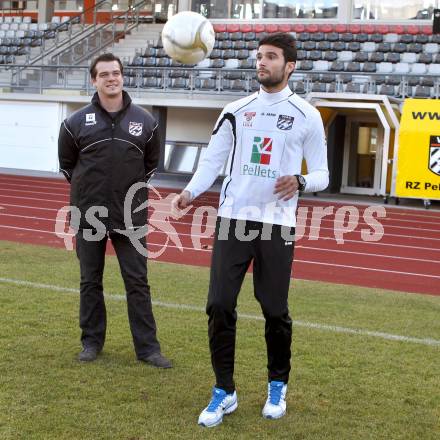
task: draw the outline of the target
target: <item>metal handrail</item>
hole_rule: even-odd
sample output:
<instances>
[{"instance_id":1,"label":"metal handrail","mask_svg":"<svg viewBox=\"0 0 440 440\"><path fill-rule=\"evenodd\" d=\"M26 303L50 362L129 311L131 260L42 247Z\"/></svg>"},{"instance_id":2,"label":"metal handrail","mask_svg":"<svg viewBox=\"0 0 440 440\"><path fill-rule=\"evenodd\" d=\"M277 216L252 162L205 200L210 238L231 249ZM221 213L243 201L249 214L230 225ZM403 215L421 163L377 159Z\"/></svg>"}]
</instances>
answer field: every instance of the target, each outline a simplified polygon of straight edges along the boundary
<instances>
[{"instance_id":1,"label":"metal handrail","mask_svg":"<svg viewBox=\"0 0 440 440\"><path fill-rule=\"evenodd\" d=\"M124 71L131 70L135 72L135 85L131 90L139 95L143 88L143 79L145 71L160 72L160 77L163 82L163 89L157 90L158 93L165 91L170 92L211 94L215 95L228 93L223 90L224 81L229 73L243 73L245 78L246 90L242 90L243 94L251 91L254 71L247 69L215 69L192 67L158 67L124 66ZM29 70L40 70L39 87L33 85L32 89L37 89L40 94L43 89L58 88L86 91L88 95L91 91L88 72L89 66L81 65L73 67L69 65L34 65L27 68ZM304 83L304 93L312 92L313 75L330 73L326 71L296 71L290 82L291 84ZM171 78L170 71L182 70L187 72L190 83L188 90L179 90L171 88L168 83ZM387 77L401 77L398 96L404 97L408 96L408 87L407 80L411 77L420 77L416 74L388 74ZM205 79L203 74L211 74L216 83L215 90L199 90L196 83L196 79ZM375 84L375 77L384 75L379 73L353 74L371 89ZM69 74L72 70L83 71L80 83L73 86L69 84ZM424 76L434 79L434 87L432 87L434 98L440 98L440 79L435 75L428 74ZM336 86L336 92L342 92L342 84L347 72L329 72L335 74ZM55 79L55 83L44 85L44 74L51 74ZM21 83L20 75L16 75L16 84L8 85L19 88L31 88ZM18 69L22 67L21 65L12 65L11 67ZM241 93L237 91L230 91L234 96Z\"/></svg>"},{"instance_id":2,"label":"metal handrail","mask_svg":"<svg viewBox=\"0 0 440 440\"><path fill-rule=\"evenodd\" d=\"M99 27L94 26L93 32L85 36L80 40L69 44L63 52L65 53L71 50L87 38L89 38L99 34L102 42L102 32L111 27L112 29L112 39L105 44L99 46L91 51L87 51L87 53L74 62L77 63L81 62L85 59L89 58L110 44L114 43L115 39L125 35L139 25L140 10L145 4L149 3L149 0L143 0L136 4L126 10L116 15L113 15L110 22L101 24ZM135 20L130 26L128 20L124 20L124 29L118 33L116 30L116 23L122 18L126 18L127 16L134 14ZM106 0L104 0L105 4Z\"/></svg>"},{"instance_id":3,"label":"metal handrail","mask_svg":"<svg viewBox=\"0 0 440 440\"><path fill-rule=\"evenodd\" d=\"M75 34L72 34L72 28L74 24L82 23L86 14L93 10L94 11L93 26L96 26L96 10L109 0L100 0L99 2L83 11L73 16L69 19L55 26L54 28L43 31L43 36L41 37L43 42L41 53L32 59L27 60L27 65L32 65L41 60L51 55L50 54L59 49L68 42L70 43L72 39L80 35L84 32L84 28ZM46 52L44 42L49 39L47 36L53 33L55 31L55 44ZM65 31L66 25L69 33L69 38L58 44L58 34Z\"/></svg>"}]
</instances>

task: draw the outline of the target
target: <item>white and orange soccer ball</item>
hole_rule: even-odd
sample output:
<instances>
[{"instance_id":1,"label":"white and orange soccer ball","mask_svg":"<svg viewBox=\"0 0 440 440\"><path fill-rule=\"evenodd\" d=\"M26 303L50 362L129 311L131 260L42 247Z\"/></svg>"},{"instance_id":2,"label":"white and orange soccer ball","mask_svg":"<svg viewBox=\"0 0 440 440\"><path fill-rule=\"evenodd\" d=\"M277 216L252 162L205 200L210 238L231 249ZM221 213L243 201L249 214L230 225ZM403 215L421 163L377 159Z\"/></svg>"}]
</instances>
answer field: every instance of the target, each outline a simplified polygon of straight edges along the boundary
<instances>
[{"instance_id":1,"label":"white and orange soccer ball","mask_svg":"<svg viewBox=\"0 0 440 440\"><path fill-rule=\"evenodd\" d=\"M162 33L162 40L163 46L167 54L173 59L184 64L195 64L209 56L214 46L215 40L215 33L212 25L203 15L190 11L183 11L171 17L164 26Z\"/></svg>"}]
</instances>

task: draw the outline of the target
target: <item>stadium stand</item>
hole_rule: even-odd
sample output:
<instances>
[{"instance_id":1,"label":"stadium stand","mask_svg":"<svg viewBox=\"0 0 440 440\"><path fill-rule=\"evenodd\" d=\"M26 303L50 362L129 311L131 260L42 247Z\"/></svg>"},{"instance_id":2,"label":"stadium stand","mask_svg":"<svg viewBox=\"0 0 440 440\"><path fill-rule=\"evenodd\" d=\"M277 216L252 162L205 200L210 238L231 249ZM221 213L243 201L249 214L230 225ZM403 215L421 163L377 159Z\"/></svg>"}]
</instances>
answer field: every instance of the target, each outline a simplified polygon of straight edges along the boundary
<instances>
[{"instance_id":1,"label":"stadium stand","mask_svg":"<svg viewBox=\"0 0 440 440\"><path fill-rule=\"evenodd\" d=\"M432 35L430 27L413 25L388 27L384 25L351 26L335 25L284 25L282 30L295 33L298 43L298 60L296 72L307 75L297 81L294 76L291 82L294 90L298 93L307 93L311 91L328 92L336 90L342 90L347 93L363 93L367 83L369 92L398 97L439 97L440 53L440 35ZM194 66L184 66L195 79L194 86L202 91L221 91L245 93L253 90L252 82L255 78L256 51L258 38L267 33L279 31L280 25L215 25L216 35L215 47L209 58ZM162 47L162 42L158 39L146 47L125 64L135 69L144 68L139 76L151 75L147 69L164 68L159 76L170 78L176 75L175 71L167 70L171 63ZM128 87L142 87L163 88L166 81L143 83L127 81ZM315 80L309 75L318 74L323 75L326 71L334 74L330 81ZM186 81L180 81L171 88L192 90L188 77ZM200 70L212 72L209 80L199 80ZM357 79L352 81L347 74L357 73Z\"/></svg>"}]
</instances>

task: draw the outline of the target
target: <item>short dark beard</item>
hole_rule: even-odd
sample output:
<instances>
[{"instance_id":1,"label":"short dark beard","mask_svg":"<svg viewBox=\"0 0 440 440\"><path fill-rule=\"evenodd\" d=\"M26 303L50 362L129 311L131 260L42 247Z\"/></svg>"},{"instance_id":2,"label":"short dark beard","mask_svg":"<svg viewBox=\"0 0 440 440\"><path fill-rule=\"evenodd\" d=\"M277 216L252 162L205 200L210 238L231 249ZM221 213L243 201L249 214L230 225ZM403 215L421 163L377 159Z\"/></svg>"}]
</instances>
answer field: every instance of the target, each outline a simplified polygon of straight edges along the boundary
<instances>
[{"instance_id":1,"label":"short dark beard","mask_svg":"<svg viewBox=\"0 0 440 440\"><path fill-rule=\"evenodd\" d=\"M267 77L260 79L257 72L257 80L262 86L267 87L275 87L282 83L284 80L284 72L278 77L272 77L274 76Z\"/></svg>"}]
</instances>

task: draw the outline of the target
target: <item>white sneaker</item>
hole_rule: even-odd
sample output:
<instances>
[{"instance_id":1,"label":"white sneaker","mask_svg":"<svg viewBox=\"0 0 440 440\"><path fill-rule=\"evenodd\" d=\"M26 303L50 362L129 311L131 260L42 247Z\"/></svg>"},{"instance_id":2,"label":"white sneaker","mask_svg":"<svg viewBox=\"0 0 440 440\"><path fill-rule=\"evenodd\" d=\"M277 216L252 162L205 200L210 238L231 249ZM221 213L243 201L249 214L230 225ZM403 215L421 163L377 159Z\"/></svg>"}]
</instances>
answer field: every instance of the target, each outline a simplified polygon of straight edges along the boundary
<instances>
[{"instance_id":1,"label":"white sneaker","mask_svg":"<svg viewBox=\"0 0 440 440\"><path fill-rule=\"evenodd\" d=\"M287 390L287 386L284 382L278 381L271 381L268 385L268 397L262 412L263 417L269 419L276 419L280 418L285 415L286 411L286 403L285 399Z\"/></svg>"},{"instance_id":2,"label":"white sneaker","mask_svg":"<svg viewBox=\"0 0 440 440\"><path fill-rule=\"evenodd\" d=\"M219 425L223 419L223 415L232 413L238 406L237 395L235 390L233 394L227 394L225 390L213 387L212 398L209 404L202 412L199 417L198 422L199 425L207 427L213 427Z\"/></svg>"}]
</instances>

